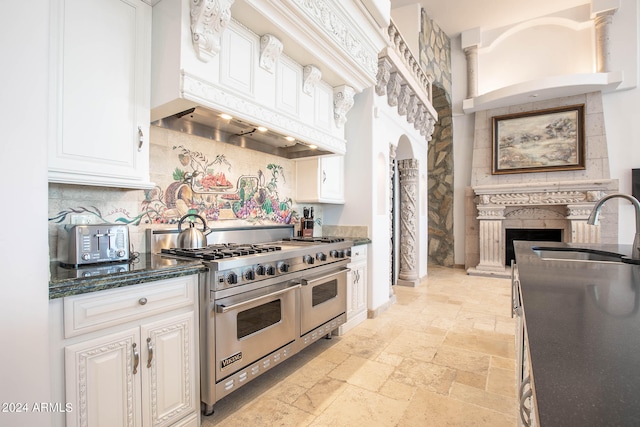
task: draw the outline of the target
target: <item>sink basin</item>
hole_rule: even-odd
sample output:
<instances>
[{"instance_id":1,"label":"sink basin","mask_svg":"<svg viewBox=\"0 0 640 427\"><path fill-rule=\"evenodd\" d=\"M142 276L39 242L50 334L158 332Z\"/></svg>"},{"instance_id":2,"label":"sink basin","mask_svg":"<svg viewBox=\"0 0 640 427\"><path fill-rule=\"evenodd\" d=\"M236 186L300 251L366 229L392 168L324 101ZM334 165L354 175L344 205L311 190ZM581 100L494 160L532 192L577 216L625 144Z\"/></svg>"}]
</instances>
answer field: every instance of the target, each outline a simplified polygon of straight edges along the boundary
<instances>
[{"instance_id":1,"label":"sink basin","mask_svg":"<svg viewBox=\"0 0 640 427\"><path fill-rule=\"evenodd\" d=\"M532 249L541 259L546 260L572 261L587 262L624 263L628 258L625 260L626 256L616 253L598 250L582 248L560 247L532 247Z\"/></svg>"}]
</instances>

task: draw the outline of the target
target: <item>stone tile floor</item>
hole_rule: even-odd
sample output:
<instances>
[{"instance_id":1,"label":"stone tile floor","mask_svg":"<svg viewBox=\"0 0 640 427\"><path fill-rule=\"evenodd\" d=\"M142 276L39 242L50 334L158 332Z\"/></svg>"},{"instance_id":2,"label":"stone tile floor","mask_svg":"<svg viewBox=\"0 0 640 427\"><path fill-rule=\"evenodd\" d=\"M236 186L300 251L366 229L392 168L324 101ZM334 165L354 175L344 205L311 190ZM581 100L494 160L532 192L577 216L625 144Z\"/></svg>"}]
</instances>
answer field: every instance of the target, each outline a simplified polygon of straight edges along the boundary
<instances>
[{"instance_id":1,"label":"stone tile floor","mask_svg":"<svg viewBox=\"0 0 640 427\"><path fill-rule=\"evenodd\" d=\"M394 287L397 302L377 318L367 320L342 336L320 341L217 403L214 415L203 417L202 426L382 426L493 426L516 426L515 356L514 341L515 322L510 316L510 280L469 276L462 269L450 269L430 266L428 277L416 288Z\"/></svg>"}]
</instances>

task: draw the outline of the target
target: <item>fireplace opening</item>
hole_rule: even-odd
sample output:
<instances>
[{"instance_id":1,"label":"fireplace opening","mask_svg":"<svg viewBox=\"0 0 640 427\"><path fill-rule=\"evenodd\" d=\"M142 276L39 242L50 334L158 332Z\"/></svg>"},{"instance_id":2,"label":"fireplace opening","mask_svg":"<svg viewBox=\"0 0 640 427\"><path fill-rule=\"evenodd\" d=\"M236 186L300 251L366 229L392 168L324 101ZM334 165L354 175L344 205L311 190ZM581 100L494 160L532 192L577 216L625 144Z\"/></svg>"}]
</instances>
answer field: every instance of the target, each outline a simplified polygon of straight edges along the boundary
<instances>
[{"instance_id":1,"label":"fireplace opening","mask_svg":"<svg viewBox=\"0 0 640 427\"><path fill-rule=\"evenodd\" d=\"M506 229L505 244L505 265L510 267L512 259L515 259L515 255L513 243L514 240L543 241L562 242L562 229L527 229L520 228L516 229Z\"/></svg>"}]
</instances>

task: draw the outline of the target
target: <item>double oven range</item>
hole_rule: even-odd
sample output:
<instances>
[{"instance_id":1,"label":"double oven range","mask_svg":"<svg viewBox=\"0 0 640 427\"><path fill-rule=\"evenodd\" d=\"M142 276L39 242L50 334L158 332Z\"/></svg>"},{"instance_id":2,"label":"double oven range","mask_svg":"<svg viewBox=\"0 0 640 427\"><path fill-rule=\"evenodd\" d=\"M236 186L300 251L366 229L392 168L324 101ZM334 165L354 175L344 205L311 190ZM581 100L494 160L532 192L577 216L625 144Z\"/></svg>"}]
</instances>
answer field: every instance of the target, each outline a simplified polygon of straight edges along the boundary
<instances>
[{"instance_id":1,"label":"double oven range","mask_svg":"<svg viewBox=\"0 0 640 427\"><path fill-rule=\"evenodd\" d=\"M266 226L215 230L207 236L207 247L198 249L175 249L177 238L176 230L149 230L150 250L164 256L200 260L209 270L200 277L200 333L201 397L205 414L212 413L214 403L298 352L320 338L328 336L346 320L347 267L352 242L339 238L293 238L293 226Z\"/></svg>"}]
</instances>

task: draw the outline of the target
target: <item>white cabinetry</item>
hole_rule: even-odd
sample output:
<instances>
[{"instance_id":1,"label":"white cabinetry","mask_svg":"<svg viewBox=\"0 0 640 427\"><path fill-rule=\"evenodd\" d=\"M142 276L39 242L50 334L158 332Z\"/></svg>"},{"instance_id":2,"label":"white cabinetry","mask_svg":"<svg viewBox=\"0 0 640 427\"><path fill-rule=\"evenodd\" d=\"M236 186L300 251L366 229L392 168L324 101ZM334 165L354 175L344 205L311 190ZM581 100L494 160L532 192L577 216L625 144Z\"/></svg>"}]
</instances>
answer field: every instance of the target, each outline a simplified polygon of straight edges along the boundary
<instances>
[{"instance_id":1,"label":"white cabinetry","mask_svg":"<svg viewBox=\"0 0 640 427\"><path fill-rule=\"evenodd\" d=\"M296 161L296 201L299 203L321 203L344 204L344 156L328 156L318 158L299 160Z\"/></svg>"},{"instance_id":2,"label":"white cabinetry","mask_svg":"<svg viewBox=\"0 0 640 427\"><path fill-rule=\"evenodd\" d=\"M51 4L51 90L49 152L49 182L129 188L152 188L149 178L150 67L151 39L151 7L140 0L53 0Z\"/></svg>"},{"instance_id":3,"label":"white cabinetry","mask_svg":"<svg viewBox=\"0 0 640 427\"><path fill-rule=\"evenodd\" d=\"M109 426L165 426L172 425L199 426L199 390L197 300L197 276L186 276L117 289L69 297L53 305L53 322L61 340L53 339L53 352L61 351L64 362L64 401L74 409L66 414L66 426L102 425Z\"/></svg>"},{"instance_id":4,"label":"white cabinetry","mask_svg":"<svg viewBox=\"0 0 640 427\"><path fill-rule=\"evenodd\" d=\"M358 245L351 248L351 263L347 266L351 269L348 273L347 287L347 302L346 321L344 325L340 326L338 333L341 335L367 319L367 245Z\"/></svg>"}]
</instances>

